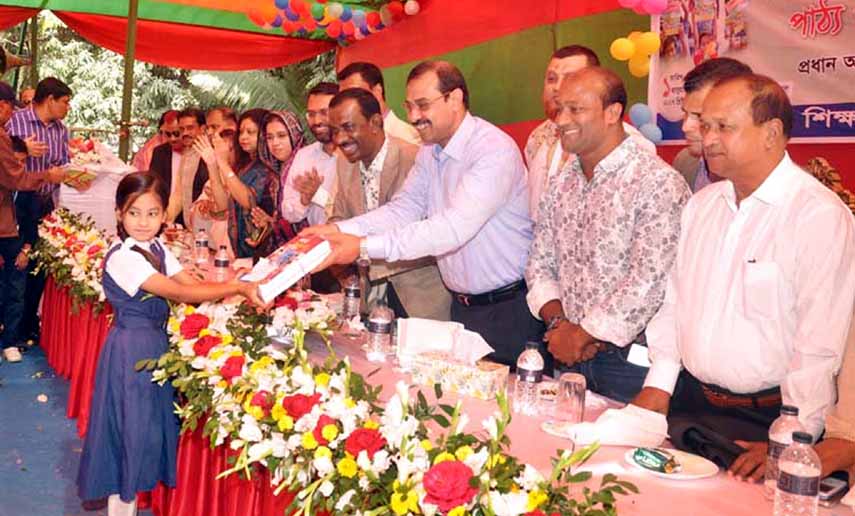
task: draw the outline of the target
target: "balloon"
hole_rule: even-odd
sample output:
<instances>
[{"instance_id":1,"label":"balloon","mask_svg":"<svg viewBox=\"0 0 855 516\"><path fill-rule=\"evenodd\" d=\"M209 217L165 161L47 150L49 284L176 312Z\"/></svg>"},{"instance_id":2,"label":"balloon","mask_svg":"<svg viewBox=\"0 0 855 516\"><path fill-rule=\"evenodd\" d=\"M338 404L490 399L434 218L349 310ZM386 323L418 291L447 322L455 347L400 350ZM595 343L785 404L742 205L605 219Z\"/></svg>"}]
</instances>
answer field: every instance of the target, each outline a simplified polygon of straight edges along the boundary
<instances>
[{"instance_id":1,"label":"balloon","mask_svg":"<svg viewBox=\"0 0 855 516\"><path fill-rule=\"evenodd\" d=\"M292 7L287 7L284 9L285 15L285 16L289 21L296 22L300 20L300 16L299 13L295 12L290 8Z\"/></svg>"},{"instance_id":2,"label":"balloon","mask_svg":"<svg viewBox=\"0 0 855 516\"><path fill-rule=\"evenodd\" d=\"M653 32L645 32L639 36L637 40L637 51L639 54L652 55L658 52L661 43L659 34Z\"/></svg>"},{"instance_id":3,"label":"balloon","mask_svg":"<svg viewBox=\"0 0 855 516\"><path fill-rule=\"evenodd\" d=\"M281 26L283 22L283 18L281 15L277 14L277 15L271 23L271 27L277 28L281 27Z\"/></svg>"},{"instance_id":4,"label":"balloon","mask_svg":"<svg viewBox=\"0 0 855 516\"><path fill-rule=\"evenodd\" d=\"M627 38L618 38L612 42L610 49L610 53L616 60L625 61L631 58L636 52L636 46L632 41Z\"/></svg>"},{"instance_id":5,"label":"balloon","mask_svg":"<svg viewBox=\"0 0 855 516\"><path fill-rule=\"evenodd\" d=\"M326 31L327 35L331 38L336 39L341 35L342 29L342 23L338 20L334 20L327 26Z\"/></svg>"},{"instance_id":6,"label":"balloon","mask_svg":"<svg viewBox=\"0 0 855 516\"><path fill-rule=\"evenodd\" d=\"M651 121L652 117L652 112L646 104L642 103L637 103L630 106L629 115L631 121L635 127L640 127Z\"/></svg>"},{"instance_id":7,"label":"balloon","mask_svg":"<svg viewBox=\"0 0 855 516\"><path fill-rule=\"evenodd\" d=\"M412 16L418 14L420 7L419 3L415 0L408 0L404 6L405 14Z\"/></svg>"},{"instance_id":8,"label":"balloon","mask_svg":"<svg viewBox=\"0 0 855 516\"><path fill-rule=\"evenodd\" d=\"M305 29L309 32L310 32L314 31L317 27L316 21L313 18L309 17L303 21L303 25Z\"/></svg>"},{"instance_id":9,"label":"balloon","mask_svg":"<svg viewBox=\"0 0 855 516\"><path fill-rule=\"evenodd\" d=\"M352 13L352 19L355 25L358 27L364 26L366 22L366 17L364 11L358 9L354 9Z\"/></svg>"},{"instance_id":10,"label":"balloon","mask_svg":"<svg viewBox=\"0 0 855 516\"><path fill-rule=\"evenodd\" d=\"M661 143L663 136L661 129L658 126L651 122L643 125L639 129L639 130L643 136L644 136L655 144Z\"/></svg>"},{"instance_id":11,"label":"balloon","mask_svg":"<svg viewBox=\"0 0 855 516\"><path fill-rule=\"evenodd\" d=\"M311 15L315 20L319 20L323 19L325 12L324 6L320 4L316 3L311 6Z\"/></svg>"},{"instance_id":12,"label":"balloon","mask_svg":"<svg viewBox=\"0 0 855 516\"><path fill-rule=\"evenodd\" d=\"M619 0L618 2L622 7L631 9L636 7L641 1L642 0Z\"/></svg>"},{"instance_id":13,"label":"balloon","mask_svg":"<svg viewBox=\"0 0 855 516\"><path fill-rule=\"evenodd\" d=\"M632 41L632 42L637 44L638 39L643 33L640 31L633 31L626 37Z\"/></svg>"},{"instance_id":14,"label":"balloon","mask_svg":"<svg viewBox=\"0 0 855 516\"><path fill-rule=\"evenodd\" d=\"M366 16L367 25L370 27L376 27L381 23L381 19L380 14L376 11L370 11Z\"/></svg>"},{"instance_id":15,"label":"balloon","mask_svg":"<svg viewBox=\"0 0 855 516\"><path fill-rule=\"evenodd\" d=\"M339 19L343 13L343 9L342 4L336 2L332 2L327 5L326 9L327 15L331 18L335 19Z\"/></svg>"},{"instance_id":16,"label":"balloon","mask_svg":"<svg viewBox=\"0 0 855 516\"><path fill-rule=\"evenodd\" d=\"M393 0L387 4L387 8L392 16L392 19L397 20L401 19L404 15L404 7L400 0Z\"/></svg>"},{"instance_id":17,"label":"balloon","mask_svg":"<svg viewBox=\"0 0 855 516\"><path fill-rule=\"evenodd\" d=\"M298 31L300 27L296 22L292 21L286 19L282 24L282 31L287 34L293 33Z\"/></svg>"},{"instance_id":18,"label":"balloon","mask_svg":"<svg viewBox=\"0 0 855 516\"><path fill-rule=\"evenodd\" d=\"M286 9L289 5L289 0L275 0L275 4L278 9L282 10Z\"/></svg>"},{"instance_id":19,"label":"balloon","mask_svg":"<svg viewBox=\"0 0 855 516\"><path fill-rule=\"evenodd\" d=\"M393 23L393 17L387 5L385 5L380 9L379 14L380 18L383 25L388 26Z\"/></svg>"},{"instance_id":20,"label":"balloon","mask_svg":"<svg viewBox=\"0 0 855 516\"><path fill-rule=\"evenodd\" d=\"M353 37L356 31L356 29L353 23L349 21L348 22L344 22L342 25L342 34L348 37Z\"/></svg>"},{"instance_id":21,"label":"balloon","mask_svg":"<svg viewBox=\"0 0 855 516\"><path fill-rule=\"evenodd\" d=\"M642 0L642 7L646 13L655 15L662 14L665 10L667 8L668 2L667 0Z\"/></svg>"},{"instance_id":22,"label":"balloon","mask_svg":"<svg viewBox=\"0 0 855 516\"><path fill-rule=\"evenodd\" d=\"M341 14L339 18L342 22L347 22L351 20L353 16L353 11L350 6L343 6L343 9Z\"/></svg>"},{"instance_id":23,"label":"balloon","mask_svg":"<svg viewBox=\"0 0 855 516\"><path fill-rule=\"evenodd\" d=\"M636 55L629 60L628 67L631 75L640 78L649 74L650 61L649 57L645 55Z\"/></svg>"}]
</instances>

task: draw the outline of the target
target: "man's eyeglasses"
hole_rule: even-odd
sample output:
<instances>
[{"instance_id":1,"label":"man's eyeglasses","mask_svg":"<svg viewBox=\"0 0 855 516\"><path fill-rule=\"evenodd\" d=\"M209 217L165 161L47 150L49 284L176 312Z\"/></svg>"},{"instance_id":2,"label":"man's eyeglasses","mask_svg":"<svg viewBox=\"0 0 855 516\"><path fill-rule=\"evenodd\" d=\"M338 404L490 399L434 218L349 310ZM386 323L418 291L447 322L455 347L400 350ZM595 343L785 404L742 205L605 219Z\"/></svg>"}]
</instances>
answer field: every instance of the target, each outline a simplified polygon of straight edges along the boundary
<instances>
[{"instance_id":1,"label":"man's eyeglasses","mask_svg":"<svg viewBox=\"0 0 855 516\"><path fill-rule=\"evenodd\" d=\"M229 139L234 137L236 133L237 132L233 129L223 129L223 130L219 132L219 136L223 139Z\"/></svg>"},{"instance_id":2,"label":"man's eyeglasses","mask_svg":"<svg viewBox=\"0 0 855 516\"><path fill-rule=\"evenodd\" d=\"M162 131L161 132L162 135L168 137L179 137L180 135L180 131L164 131L166 130Z\"/></svg>"},{"instance_id":3,"label":"man's eyeglasses","mask_svg":"<svg viewBox=\"0 0 855 516\"><path fill-rule=\"evenodd\" d=\"M413 111L417 109L422 112L428 110L432 104L441 99L447 98L450 93L444 93L432 99L420 99L414 102L406 101L403 102L403 107L408 113Z\"/></svg>"}]
</instances>

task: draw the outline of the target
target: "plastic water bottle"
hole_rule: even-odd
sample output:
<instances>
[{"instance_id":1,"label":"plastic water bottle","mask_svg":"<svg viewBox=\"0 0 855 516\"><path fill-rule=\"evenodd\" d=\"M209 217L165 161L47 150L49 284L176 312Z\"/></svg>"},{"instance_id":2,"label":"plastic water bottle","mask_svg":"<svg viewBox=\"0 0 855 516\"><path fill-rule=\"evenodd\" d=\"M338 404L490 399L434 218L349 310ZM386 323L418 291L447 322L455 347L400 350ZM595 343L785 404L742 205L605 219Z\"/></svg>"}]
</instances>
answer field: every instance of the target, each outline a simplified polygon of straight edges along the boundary
<instances>
[{"instance_id":1,"label":"plastic water bottle","mask_svg":"<svg viewBox=\"0 0 855 516\"><path fill-rule=\"evenodd\" d=\"M348 321L355 317L360 315L361 294L360 283L356 276L350 276L346 281L343 288L343 294L344 294L342 310L342 318L346 321Z\"/></svg>"},{"instance_id":2,"label":"plastic water bottle","mask_svg":"<svg viewBox=\"0 0 855 516\"><path fill-rule=\"evenodd\" d=\"M229 256L225 245L220 245L214 259L215 281L220 282L224 282L228 279L230 266Z\"/></svg>"},{"instance_id":3,"label":"plastic water bottle","mask_svg":"<svg viewBox=\"0 0 855 516\"><path fill-rule=\"evenodd\" d=\"M771 425L769 431L768 448L765 473L764 492L766 498L770 500L774 498L778 477L778 463L781 453L793 442L792 438L793 432L806 430L798 419L798 408L790 405L783 405L780 410L780 415Z\"/></svg>"},{"instance_id":4,"label":"plastic water bottle","mask_svg":"<svg viewBox=\"0 0 855 516\"><path fill-rule=\"evenodd\" d=\"M367 359L371 362L386 362L387 356L393 353L392 344L392 328L394 313L388 306L383 303L378 303L371 311L366 326L368 334L367 341Z\"/></svg>"},{"instance_id":5,"label":"plastic water bottle","mask_svg":"<svg viewBox=\"0 0 855 516\"><path fill-rule=\"evenodd\" d=\"M544 359L539 351L540 343L531 341L526 344L525 349L518 359L516 365L517 376L513 396L513 408L514 412L526 415L537 415L537 394L538 384L542 381L544 365Z\"/></svg>"},{"instance_id":6,"label":"plastic water bottle","mask_svg":"<svg viewBox=\"0 0 855 516\"><path fill-rule=\"evenodd\" d=\"M811 445L812 441L812 436L806 432L798 431L792 434L793 443L782 452L778 464L779 474L774 502L774 516L816 516L818 512L819 489L821 470L821 461Z\"/></svg>"},{"instance_id":7,"label":"plastic water bottle","mask_svg":"<svg viewBox=\"0 0 855 516\"><path fill-rule=\"evenodd\" d=\"M207 231L203 228L197 231L194 244L195 250L195 261L198 263L207 263L209 255L208 236Z\"/></svg>"}]
</instances>

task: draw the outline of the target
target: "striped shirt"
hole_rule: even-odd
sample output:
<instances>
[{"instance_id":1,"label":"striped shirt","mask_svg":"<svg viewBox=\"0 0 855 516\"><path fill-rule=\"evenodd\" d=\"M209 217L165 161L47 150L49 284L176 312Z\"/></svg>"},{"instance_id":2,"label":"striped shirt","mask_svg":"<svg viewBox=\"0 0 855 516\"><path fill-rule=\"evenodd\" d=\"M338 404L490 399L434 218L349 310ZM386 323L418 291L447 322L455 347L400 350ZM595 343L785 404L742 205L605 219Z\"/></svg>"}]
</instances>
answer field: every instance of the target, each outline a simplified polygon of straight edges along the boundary
<instances>
[{"instance_id":1,"label":"striped shirt","mask_svg":"<svg viewBox=\"0 0 855 516\"><path fill-rule=\"evenodd\" d=\"M30 172L44 171L53 166L61 166L70 163L69 150L69 132L61 120L55 120L47 124L43 123L37 116L32 106L27 108L15 111L6 125L6 130L10 136L16 136L22 139L34 136L36 141L44 142L48 145L47 152L42 156L38 157L28 156L25 163L25 171ZM42 188L47 193L58 189L58 185L46 185Z\"/></svg>"}]
</instances>

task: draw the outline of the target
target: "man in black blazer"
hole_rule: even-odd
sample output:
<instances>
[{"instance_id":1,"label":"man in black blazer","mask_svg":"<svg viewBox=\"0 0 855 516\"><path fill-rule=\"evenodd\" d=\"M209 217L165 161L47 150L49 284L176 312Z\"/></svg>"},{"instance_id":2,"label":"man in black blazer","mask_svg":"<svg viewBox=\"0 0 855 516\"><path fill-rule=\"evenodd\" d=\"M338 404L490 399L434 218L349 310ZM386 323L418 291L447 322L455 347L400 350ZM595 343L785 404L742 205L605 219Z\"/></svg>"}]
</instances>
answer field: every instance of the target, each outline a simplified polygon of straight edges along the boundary
<instances>
[{"instance_id":1,"label":"man in black blazer","mask_svg":"<svg viewBox=\"0 0 855 516\"><path fill-rule=\"evenodd\" d=\"M203 111L191 107L180 112L178 116L178 129L180 133L180 143L171 141L158 146L154 149L150 166L150 171L161 178L170 189L170 204L175 200L181 201L182 197L181 192L182 184L173 185L173 167L179 167L183 159L195 159L198 163L192 183L192 200L195 201L201 194L208 179L208 170L205 164L192 149L192 144L196 137L205 134L205 115ZM173 221L186 226L183 214L185 210L189 210L190 206L181 206ZM176 190L179 195L172 195ZM175 178L180 177L176 173Z\"/></svg>"}]
</instances>

